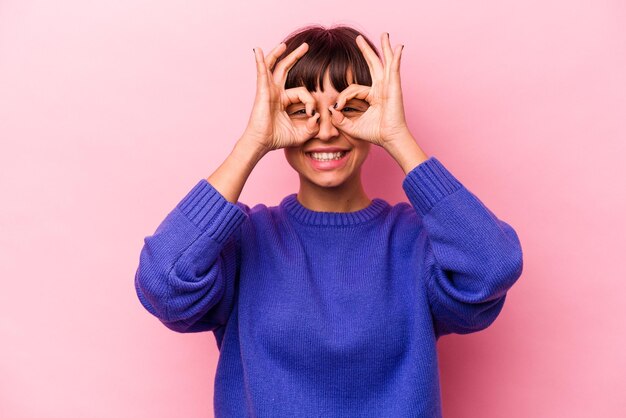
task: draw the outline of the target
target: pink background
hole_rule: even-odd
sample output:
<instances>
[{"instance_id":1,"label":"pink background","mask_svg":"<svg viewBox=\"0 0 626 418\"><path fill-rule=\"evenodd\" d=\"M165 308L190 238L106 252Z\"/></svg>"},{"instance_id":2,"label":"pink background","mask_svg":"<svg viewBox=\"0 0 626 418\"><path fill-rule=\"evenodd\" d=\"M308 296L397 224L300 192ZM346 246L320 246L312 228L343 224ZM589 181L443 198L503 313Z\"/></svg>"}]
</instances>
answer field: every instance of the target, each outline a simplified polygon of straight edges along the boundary
<instances>
[{"instance_id":1,"label":"pink background","mask_svg":"<svg viewBox=\"0 0 626 418\"><path fill-rule=\"evenodd\" d=\"M626 332L624 214L626 210L626 6L622 0L442 1L280 2L124 0L55 2L6 0L0 1L0 184L3 203L0 207L2 286L0 293L0 411L1 417L212 417L212 388L218 352L212 333L178 335L164 327L140 305L132 285L143 240L198 180L209 175L225 158L247 123L254 95L255 71L252 47L259 46L267 52L292 30L309 23L355 25L379 45L380 32L390 31L392 44L404 43L402 77L407 116L415 138L428 155L435 155L483 202L517 230L523 245L525 269L494 325L479 334L444 336L438 343L445 417L625 417ZM251 174L240 199L244 203L276 205L284 195L297 191L298 179L280 151L268 154ZM368 196L385 198L392 203L407 200L401 188L402 170L383 150L374 146L363 171Z\"/></svg>"}]
</instances>

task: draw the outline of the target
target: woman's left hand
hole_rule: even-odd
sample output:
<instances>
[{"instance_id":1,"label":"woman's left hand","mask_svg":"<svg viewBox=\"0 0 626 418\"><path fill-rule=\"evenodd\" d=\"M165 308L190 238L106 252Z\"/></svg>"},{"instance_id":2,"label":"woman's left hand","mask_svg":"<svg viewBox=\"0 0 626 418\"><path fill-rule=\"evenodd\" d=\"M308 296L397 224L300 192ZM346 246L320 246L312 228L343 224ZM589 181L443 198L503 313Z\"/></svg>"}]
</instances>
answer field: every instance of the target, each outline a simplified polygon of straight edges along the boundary
<instances>
[{"instance_id":1,"label":"woman's left hand","mask_svg":"<svg viewBox=\"0 0 626 418\"><path fill-rule=\"evenodd\" d=\"M372 80L372 86L351 84L338 95L336 108L329 106L332 116L331 120L334 126L347 135L354 138L368 141L380 146L385 147L397 139L404 138L410 135L405 119L400 77L400 64L403 45L396 46L395 50L392 50L388 33L382 33L381 40L384 59L384 65L374 51L361 35L357 36L356 41L368 65ZM341 112L347 101L354 98L364 100L370 104L365 112L356 118L348 117Z\"/></svg>"}]
</instances>

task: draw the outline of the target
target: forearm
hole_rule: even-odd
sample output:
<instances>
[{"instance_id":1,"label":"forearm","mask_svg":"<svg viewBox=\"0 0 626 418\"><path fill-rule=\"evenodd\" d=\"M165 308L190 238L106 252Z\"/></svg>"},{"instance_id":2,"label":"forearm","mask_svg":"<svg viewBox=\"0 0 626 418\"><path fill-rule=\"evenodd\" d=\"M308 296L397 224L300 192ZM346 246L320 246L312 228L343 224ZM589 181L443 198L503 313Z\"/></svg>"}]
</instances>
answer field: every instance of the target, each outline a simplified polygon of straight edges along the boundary
<instances>
[{"instance_id":1,"label":"forearm","mask_svg":"<svg viewBox=\"0 0 626 418\"><path fill-rule=\"evenodd\" d=\"M268 152L243 136L237 142L228 156L225 160L206 180L231 203L237 202L247 179L259 160Z\"/></svg>"},{"instance_id":2,"label":"forearm","mask_svg":"<svg viewBox=\"0 0 626 418\"><path fill-rule=\"evenodd\" d=\"M408 131L406 134L384 145L384 147L387 151L396 161L402 168L405 174L407 174L418 165L427 160L429 157L419 146L413 136Z\"/></svg>"}]
</instances>

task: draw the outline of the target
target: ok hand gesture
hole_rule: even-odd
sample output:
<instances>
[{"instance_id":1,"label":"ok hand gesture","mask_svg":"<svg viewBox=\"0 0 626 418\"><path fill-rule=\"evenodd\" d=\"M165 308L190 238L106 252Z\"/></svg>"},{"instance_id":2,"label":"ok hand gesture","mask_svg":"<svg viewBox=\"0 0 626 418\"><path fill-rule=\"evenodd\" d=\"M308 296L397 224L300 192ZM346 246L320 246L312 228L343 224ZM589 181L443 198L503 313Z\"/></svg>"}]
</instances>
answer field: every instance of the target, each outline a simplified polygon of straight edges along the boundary
<instances>
[{"instance_id":1,"label":"ok hand gesture","mask_svg":"<svg viewBox=\"0 0 626 418\"><path fill-rule=\"evenodd\" d=\"M308 44L303 43L274 66L278 57L286 50L286 43L281 43L271 51L265 59L261 48L254 48L257 72L257 79L256 94L253 109L243 136L261 145L263 149L269 151L281 148L301 145L316 134L319 129L317 121L321 115L315 113L315 100L309 91L304 87L284 88L288 72L293 66L308 50ZM305 124L294 124L285 110L289 104L304 103L308 117Z\"/></svg>"},{"instance_id":2,"label":"ok hand gesture","mask_svg":"<svg viewBox=\"0 0 626 418\"><path fill-rule=\"evenodd\" d=\"M349 136L368 141L380 146L385 147L395 140L410 135L405 119L400 78L400 62L403 45L396 46L395 50L392 50L388 33L382 33L381 38L382 48L384 55L384 65L361 35L357 36L356 41L368 65L372 79L372 86L351 84L338 95L336 108L329 106L332 116L331 120L334 126ZM368 102L370 106L358 119L351 119L343 115L340 111L345 105L347 101L354 98L364 100Z\"/></svg>"}]
</instances>

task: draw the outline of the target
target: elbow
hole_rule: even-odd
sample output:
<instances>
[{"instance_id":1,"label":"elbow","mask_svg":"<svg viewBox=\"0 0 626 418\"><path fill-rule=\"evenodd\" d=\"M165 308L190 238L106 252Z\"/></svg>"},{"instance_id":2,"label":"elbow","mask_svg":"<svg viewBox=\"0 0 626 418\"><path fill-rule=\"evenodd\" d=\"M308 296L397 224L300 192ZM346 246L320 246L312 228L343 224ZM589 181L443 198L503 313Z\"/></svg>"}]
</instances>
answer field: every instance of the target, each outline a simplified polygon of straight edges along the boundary
<instances>
[{"instance_id":1,"label":"elbow","mask_svg":"<svg viewBox=\"0 0 626 418\"><path fill-rule=\"evenodd\" d=\"M500 280L504 283L506 290L510 289L517 281L521 276L523 269L523 255L520 247L518 246L511 251L507 257L503 258L500 269L496 269L499 273Z\"/></svg>"},{"instance_id":2,"label":"elbow","mask_svg":"<svg viewBox=\"0 0 626 418\"><path fill-rule=\"evenodd\" d=\"M497 299L485 304L483 308L476 311L470 318L456 333L465 334L481 331L487 328L496 320L503 308L506 298L506 293Z\"/></svg>"},{"instance_id":3,"label":"elbow","mask_svg":"<svg viewBox=\"0 0 626 418\"><path fill-rule=\"evenodd\" d=\"M158 294L153 291L154 289L141 279L142 276L138 273L135 277L135 288L137 296L144 308L170 330L180 333L185 333L194 332L188 321L182 319L174 320L170 319L170 314L166 302L166 298L165 294Z\"/></svg>"},{"instance_id":4,"label":"elbow","mask_svg":"<svg viewBox=\"0 0 626 418\"><path fill-rule=\"evenodd\" d=\"M143 307L151 314L161 320L167 318L166 300L167 300L166 282L156 275L144 269L140 263L135 275L134 282L135 291L138 298Z\"/></svg>"},{"instance_id":5,"label":"elbow","mask_svg":"<svg viewBox=\"0 0 626 418\"><path fill-rule=\"evenodd\" d=\"M510 238L509 243L510 243L509 250L503 260L501 274L508 283L509 288L518 280L522 273L523 269L523 253L521 243L518 235L512 227L508 226L506 229Z\"/></svg>"},{"instance_id":6,"label":"elbow","mask_svg":"<svg viewBox=\"0 0 626 418\"><path fill-rule=\"evenodd\" d=\"M485 281L486 285L479 294L481 295L472 302L481 302L496 301L503 297L519 279L522 273L523 267L523 258L520 250L513 250L506 255L502 256L489 266Z\"/></svg>"},{"instance_id":7,"label":"elbow","mask_svg":"<svg viewBox=\"0 0 626 418\"><path fill-rule=\"evenodd\" d=\"M190 326L187 322L180 320L182 321L170 321L160 320L167 328L178 333L188 333L193 331L190 331Z\"/></svg>"},{"instance_id":8,"label":"elbow","mask_svg":"<svg viewBox=\"0 0 626 418\"><path fill-rule=\"evenodd\" d=\"M484 330L490 326L499 315L503 308L506 298L506 294L497 299L477 304L465 304L455 303L443 308L437 303L434 306L434 326L436 338L452 333L459 334L469 334Z\"/></svg>"},{"instance_id":9,"label":"elbow","mask_svg":"<svg viewBox=\"0 0 626 418\"><path fill-rule=\"evenodd\" d=\"M456 320L450 322L444 328L443 334L449 333L464 334L468 334L478 332L487 328L496 320L503 308L506 298L506 294L497 299L477 305L467 307L467 311L460 313Z\"/></svg>"}]
</instances>

